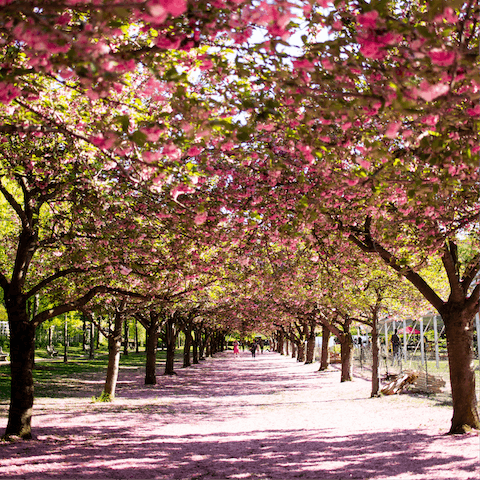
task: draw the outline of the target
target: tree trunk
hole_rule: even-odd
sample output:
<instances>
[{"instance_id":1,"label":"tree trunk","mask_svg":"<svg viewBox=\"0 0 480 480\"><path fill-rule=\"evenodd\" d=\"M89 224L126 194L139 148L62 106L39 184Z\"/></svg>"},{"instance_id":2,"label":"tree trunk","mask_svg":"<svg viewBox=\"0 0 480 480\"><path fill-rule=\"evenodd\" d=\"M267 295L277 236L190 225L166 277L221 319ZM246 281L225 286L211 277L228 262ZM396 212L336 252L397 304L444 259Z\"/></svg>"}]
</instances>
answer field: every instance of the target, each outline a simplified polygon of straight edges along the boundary
<instances>
[{"instance_id":1,"label":"tree trunk","mask_svg":"<svg viewBox=\"0 0 480 480\"><path fill-rule=\"evenodd\" d=\"M166 354L165 375L175 375L174 366L174 360L176 341L176 337L174 319L169 315L165 327L166 331L165 336L166 350Z\"/></svg>"},{"instance_id":2,"label":"tree trunk","mask_svg":"<svg viewBox=\"0 0 480 480\"><path fill-rule=\"evenodd\" d=\"M68 361L68 329L67 314L65 314L64 317L64 358L63 360L66 364Z\"/></svg>"},{"instance_id":3,"label":"tree trunk","mask_svg":"<svg viewBox=\"0 0 480 480\"><path fill-rule=\"evenodd\" d=\"M322 342L321 357L319 371L323 371L328 369L329 363L329 345L330 331L326 326L322 326Z\"/></svg>"},{"instance_id":4,"label":"tree trunk","mask_svg":"<svg viewBox=\"0 0 480 480\"><path fill-rule=\"evenodd\" d=\"M95 325L92 320L90 327L90 340L89 355L89 359L93 359L94 358L95 344Z\"/></svg>"},{"instance_id":5,"label":"tree trunk","mask_svg":"<svg viewBox=\"0 0 480 480\"><path fill-rule=\"evenodd\" d=\"M134 335L135 353L139 354L139 345L138 328L138 321L136 318L135 320Z\"/></svg>"},{"instance_id":6,"label":"tree trunk","mask_svg":"<svg viewBox=\"0 0 480 480\"><path fill-rule=\"evenodd\" d=\"M375 397L379 395L379 342L378 335L377 320L376 316L374 316L372 324L371 340L372 358L372 373L371 384L372 388L371 393L371 397Z\"/></svg>"},{"instance_id":7,"label":"tree trunk","mask_svg":"<svg viewBox=\"0 0 480 480\"><path fill-rule=\"evenodd\" d=\"M3 439L8 439L16 436L26 439L32 439L31 421L34 399L33 369L35 349L35 327L28 320L26 305L21 301L19 306L12 307L8 305L14 302L6 300L10 331L10 357L11 379L11 394L8 421Z\"/></svg>"},{"instance_id":8,"label":"tree trunk","mask_svg":"<svg viewBox=\"0 0 480 480\"><path fill-rule=\"evenodd\" d=\"M146 364L145 385L156 385L156 357L158 341L158 323L151 320L148 329L146 329Z\"/></svg>"},{"instance_id":9,"label":"tree trunk","mask_svg":"<svg viewBox=\"0 0 480 480\"><path fill-rule=\"evenodd\" d=\"M108 338L109 356L108 361L107 372L104 390L102 396L104 400L110 401L114 399L119 370L119 366L121 347L123 315L118 311L115 316L114 327L113 332L111 332Z\"/></svg>"},{"instance_id":10,"label":"tree trunk","mask_svg":"<svg viewBox=\"0 0 480 480\"><path fill-rule=\"evenodd\" d=\"M475 388L475 382L473 340L473 317L469 318L465 311L451 308L449 312L442 312L442 317L444 321L446 335L451 387L454 413L451 422L451 427L449 433L454 434L467 432L473 428L480 429L480 422L477 407Z\"/></svg>"},{"instance_id":11,"label":"tree trunk","mask_svg":"<svg viewBox=\"0 0 480 480\"><path fill-rule=\"evenodd\" d=\"M297 361L300 362L304 362L305 360L305 344L303 340L302 340L297 343Z\"/></svg>"},{"instance_id":12,"label":"tree trunk","mask_svg":"<svg viewBox=\"0 0 480 480\"><path fill-rule=\"evenodd\" d=\"M207 332L206 331L203 335L201 329L199 329L198 341L199 349L199 360L205 360L206 351L205 353L205 351L208 338L207 336Z\"/></svg>"},{"instance_id":13,"label":"tree trunk","mask_svg":"<svg viewBox=\"0 0 480 480\"><path fill-rule=\"evenodd\" d=\"M312 327L309 333L309 335L307 341L307 345L306 358L305 362L306 364L310 364L314 362L315 352L315 344L316 340L314 331L314 327Z\"/></svg>"},{"instance_id":14,"label":"tree trunk","mask_svg":"<svg viewBox=\"0 0 480 480\"><path fill-rule=\"evenodd\" d=\"M341 382L352 381L352 352L353 340L351 334L347 332L342 336L344 337L341 342Z\"/></svg>"},{"instance_id":15,"label":"tree trunk","mask_svg":"<svg viewBox=\"0 0 480 480\"><path fill-rule=\"evenodd\" d=\"M184 368L192 366L191 365L191 360L190 353L192 342L193 342L192 337L192 330L191 326L187 326L184 330L185 338L184 350L183 355L183 366Z\"/></svg>"},{"instance_id":16,"label":"tree trunk","mask_svg":"<svg viewBox=\"0 0 480 480\"><path fill-rule=\"evenodd\" d=\"M128 320L125 320L124 325L124 344L123 353L126 357L129 353L129 325Z\"/></svg>"},{"instance_id":17,"label":"tree trunk","mask_svg":"<svg viewBox=\"0 0 480 480\"><path fill-rule=\"evenodd\" d=\"M192 363L194 364L198 364L199 362L199 358L198 337L198 330L194 329L193 335L192 338Z\"/></svg>"}]
</instances>

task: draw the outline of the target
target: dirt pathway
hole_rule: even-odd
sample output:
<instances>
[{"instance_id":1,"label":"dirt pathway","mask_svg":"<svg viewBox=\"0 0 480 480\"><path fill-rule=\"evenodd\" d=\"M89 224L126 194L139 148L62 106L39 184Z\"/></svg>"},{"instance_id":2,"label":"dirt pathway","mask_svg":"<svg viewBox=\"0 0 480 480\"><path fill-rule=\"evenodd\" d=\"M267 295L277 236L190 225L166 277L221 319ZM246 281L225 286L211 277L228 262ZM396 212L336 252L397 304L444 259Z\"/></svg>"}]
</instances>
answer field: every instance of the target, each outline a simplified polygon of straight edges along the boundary
<instances>
[{"instance_id":1,"label":"dirt pathway","mask_svg":"<svg viewBox=\"0 0 480 480\"><path fill-rule=\"evenodd\" d=\"M340 385L338 369L317 373L318 365L303 365L290 358L266 352L253 359L246 351L237 359L228 351L189 369L178 369L175 377L159 376L157 386L143 386L143 375L136 371L122 370L116 401L112 404L91 403L90 396L84 398L38 399L34 413L34 441L0 445L0 478L71 479L279 479L396 479L400 480L437 479L479 479L480 440L477 434L455 437L443 435L449 425L451 407L440 405L433 399L402 395L369 399L370 384L362 379ZM102 383L103 379L91 378L88 384ZM6 417L2 414L0 428L5 429Z\"/></svg>"}]
</instances>

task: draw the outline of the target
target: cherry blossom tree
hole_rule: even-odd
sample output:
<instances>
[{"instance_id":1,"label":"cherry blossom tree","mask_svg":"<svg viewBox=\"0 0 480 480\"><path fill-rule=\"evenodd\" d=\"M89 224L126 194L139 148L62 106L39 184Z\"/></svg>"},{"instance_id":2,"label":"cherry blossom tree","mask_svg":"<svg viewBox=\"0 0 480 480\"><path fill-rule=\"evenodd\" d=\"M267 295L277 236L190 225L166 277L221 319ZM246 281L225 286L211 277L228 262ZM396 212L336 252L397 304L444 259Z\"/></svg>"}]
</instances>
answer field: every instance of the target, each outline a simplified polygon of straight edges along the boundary
<instances>
[{"instance_id":1,"label":"cherry blossom tree","mask_svg":"<svg viewBox=\"0 0 480 480\"><path fill-rule=\"evenodd\" d=\"M400 7L394 2L372 2L350 1L335 5L327 1L313 7L305 5L306 32L303 50L296 54L270 52L266 68L251 76L261 88L252 92L246 121L258 126L249 144L230 150L229 157L241 160L246 149L250 158L237 168L237 181L230 192L237 197L245 195L245 209L258 218L257 225L270 230L271 237L295 245L300 231L310 231L321 252L326 248L340 258L349 241L364 252L377 257L410 282L442 316L446 326L454 410L450 432L456 433L480 426L476 404L473 360L473 318L479 307L480 286L472 284L480 266L478 252L479 181L478 156L478 1L472 0L448 6L440 2L408 2ZM440 253L450 288L448 295L442 298L419 272L427 258ZM459 255L458 242L467 237L472 247Z\"/></svg>"}]
</instances>

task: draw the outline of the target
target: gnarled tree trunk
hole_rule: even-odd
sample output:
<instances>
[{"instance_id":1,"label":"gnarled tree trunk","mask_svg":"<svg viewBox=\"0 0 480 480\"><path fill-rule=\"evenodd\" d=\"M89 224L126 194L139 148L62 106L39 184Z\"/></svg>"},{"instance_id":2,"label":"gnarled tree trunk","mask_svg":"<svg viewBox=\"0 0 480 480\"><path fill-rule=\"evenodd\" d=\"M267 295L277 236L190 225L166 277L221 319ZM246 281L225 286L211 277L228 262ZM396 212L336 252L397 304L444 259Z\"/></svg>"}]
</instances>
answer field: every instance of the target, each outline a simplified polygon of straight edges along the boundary
<instances>
[{"instance_id":1,"label":"gnarled tree trunk","mask_svg":"<svg viewBox=\"0 0 480 480\"><path fill-rule=\"evenodd\" d=\"M480 429L480 422L478 413L475 386L474 356L473 345L473 317L464 310L446 307L442 313L447 341L447 347L453 405L453 415L451 423L450 433L465 433L473 428Z\"/></svg>"},{"instance_id":2,"label":"gnarled tree trunk","mask_svg":"<svg viewBox=\"0 0 480 480\"><path fill-rule=\"evenodd\" d=\"M4 435L6 439L16 436L26 439L32 439L31 421L34 397L33 371L35 348L35 328L28 318L25 304L21 298L7 298L7 309L10 332L10 355L11 377L11 394L7 427Z\"/></svg>"}]
</instances>

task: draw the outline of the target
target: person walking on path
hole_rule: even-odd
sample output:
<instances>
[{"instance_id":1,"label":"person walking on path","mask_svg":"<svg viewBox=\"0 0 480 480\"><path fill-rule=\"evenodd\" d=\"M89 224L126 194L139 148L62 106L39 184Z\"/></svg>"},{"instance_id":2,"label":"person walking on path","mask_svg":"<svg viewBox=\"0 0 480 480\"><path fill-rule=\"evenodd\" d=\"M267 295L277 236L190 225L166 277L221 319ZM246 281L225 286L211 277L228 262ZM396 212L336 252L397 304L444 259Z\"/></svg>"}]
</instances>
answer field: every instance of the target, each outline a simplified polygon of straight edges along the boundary
<instances>
[{"instance_id":1,"label":"person walking on path","mask_svg":"<svg viewBox=\"0 0 480 480\"><path fill-rule=\"evenodd\" d=\"M252 352L252 357L255 357L256 355L257 346L256 342L253 342L250 348L251 354Z\"/></svg>"},{"instance_id":2,"label":"person walking on path","mask_svg":"<svg viewBox=\"0 0 480 480\"><path fill-rule=\"evenodd\" d=\"M236 340L234 343L234 347L233 351L234 355L234 358L237 358L239 354L239 348L238 343Z\"/></svg>"}]
</instances>

